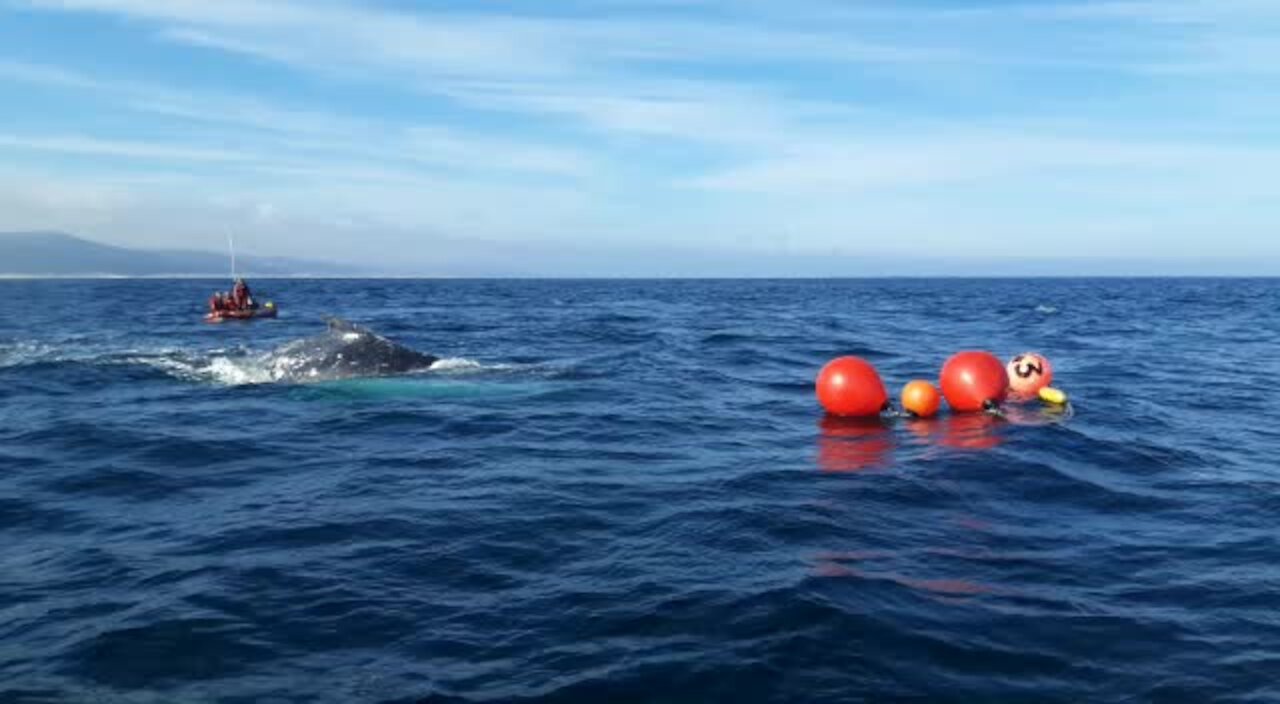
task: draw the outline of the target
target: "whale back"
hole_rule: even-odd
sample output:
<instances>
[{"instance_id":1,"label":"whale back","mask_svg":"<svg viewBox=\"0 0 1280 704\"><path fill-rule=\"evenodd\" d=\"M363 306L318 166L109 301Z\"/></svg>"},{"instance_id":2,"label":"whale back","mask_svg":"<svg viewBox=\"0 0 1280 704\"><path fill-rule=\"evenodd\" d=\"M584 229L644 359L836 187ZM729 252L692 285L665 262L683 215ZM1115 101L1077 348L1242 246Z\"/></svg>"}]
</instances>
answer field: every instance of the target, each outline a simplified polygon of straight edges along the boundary
<instances>
[{"instance_id":1,"label":"whale back","mask_svg":"<svg viewBox=\"0 0 1280 704\"><path fill-rule=\"evenodd\" d=\"M358 325L340 318L331 317L326 319L327 329L324 334L296 341L282 346L272 356L273 376L279 379L300 381L311 380L329 380L367 376L382 376L424 370L430 367L439 358L409 349Z\"/></svg>"}]
</instances>

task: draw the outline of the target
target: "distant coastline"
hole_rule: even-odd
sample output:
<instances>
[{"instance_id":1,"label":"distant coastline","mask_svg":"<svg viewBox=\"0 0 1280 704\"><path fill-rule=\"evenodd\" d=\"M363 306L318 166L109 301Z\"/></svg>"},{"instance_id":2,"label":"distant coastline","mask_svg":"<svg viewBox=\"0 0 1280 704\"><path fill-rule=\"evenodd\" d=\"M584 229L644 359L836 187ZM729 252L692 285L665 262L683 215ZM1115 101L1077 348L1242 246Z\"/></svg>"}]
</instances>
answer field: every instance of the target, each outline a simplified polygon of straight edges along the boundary
<instances>
[{"instance_id":1,"label":"distant coastline","mask_svg":"<svg viewBox=\"0 0 1280 704\"><path fill-rule=\"evenodd\" d=\"M29 232L0 232L0 278L80 278L93 279L142 278L226 278L230 276L230 265L227 254L200 251L135 249L106 244L63 232L33 231ZM330 262L288 258L240 255L238 268L241 273L258 278L277 277L322 278L336 276L358 276L376 273L363 268Z\"/></svg>"},{"instance_id":2,"label":"distant coastline","mask_svg":"<svg viewBox=\"0 0 1280 704\"><path fill-rule=\"evenodd\" d=\"M211 273L171 274L111 274L107 273L85 274L38 274L0 273L0 280L66 280L70 281L83 280L230 280L230 273L224 272L219 274ZM241 276L250 277L256 280L370 280L393 279L441 279L458 277L430 276L358 275L328 274L310 274L304 273L255 275L250 272L242 272Z\"/></svg>"},{"instance_id":3,"label":"distant coastline","mask_svg":"<svg viewBox=\"0 0 1280 704\"><path fill-rule=\"evenodd\" d=\"M830 276L726 275L722 276L660 275L622 275L606 276L532 275L480 276L372 274L368 275L302 274L251 276L254 281L472 281L674 281L744 281L748 280L807 281L942 281L991 281L996 280L1019 281L1162 280L1268 280L1280 278L1280 274L1212 274L1156 273L1037 274L1003 273L993 274L868 275ZM0 273L0 282L15 281L162 281L166 280L229 281L229 274L193 274L117 275L113 274L79 275L36 275Z\"/></svg>"},{"instance_id":4,"label":"distant coastline","mask_svg":"<svg viewBox=\"0 0 1280 704\"><path fill-rule=\"evenodd\" d=\"M896 255L808 254L768 254L704 250L655 250L564 249L553 246L524 245L511 248L511 255L496 261L475 247L459 252L433 249L429 272L418 271L408 262L399 266L353 265L317 260L239 255L238 272L253 279L484 280L526 279L573 280L898 279L959 279L1274 278L1280 275L1280 260L1269 258L1036 258L1013 256L964 259ZM0 280L228 279L231 275L227 254L198 251L130 249L59 232L0 232ZM637 265L638 260L661 263Z\"/></svg>"}]
</instances>

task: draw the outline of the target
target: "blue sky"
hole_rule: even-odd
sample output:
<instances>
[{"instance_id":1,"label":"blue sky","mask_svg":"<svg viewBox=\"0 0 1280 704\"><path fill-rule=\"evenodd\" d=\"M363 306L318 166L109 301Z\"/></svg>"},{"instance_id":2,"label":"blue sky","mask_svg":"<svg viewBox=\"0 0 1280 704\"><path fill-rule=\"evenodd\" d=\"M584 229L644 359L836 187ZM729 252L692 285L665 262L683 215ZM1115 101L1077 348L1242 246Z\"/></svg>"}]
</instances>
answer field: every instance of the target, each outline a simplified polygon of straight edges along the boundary
<instances>
[{"instance_id":1,"label":"blue sky","mask_svg":"<svg viewBox=\"0 0 1280 704\"><path fill-rule=\"evenodd\" d=\"M716 274L716 261L756 262L763 273L804 274L813 261L882 261L889 274L925 258L956 274L995 258L1056 260L1065 274L1102 259L1193 263L1208 258L1252 263L1280 261L1280 196L1280 3L1274 0L914 1L596 0L592 2L341 2L321 0L0 0L0 229L61 229L129 245L218 248L230 229L247 250L401 267L424 273L480 271L485 260L519 260L550 273L659 273L679 259Z\"/></svg>"}]
</instances>

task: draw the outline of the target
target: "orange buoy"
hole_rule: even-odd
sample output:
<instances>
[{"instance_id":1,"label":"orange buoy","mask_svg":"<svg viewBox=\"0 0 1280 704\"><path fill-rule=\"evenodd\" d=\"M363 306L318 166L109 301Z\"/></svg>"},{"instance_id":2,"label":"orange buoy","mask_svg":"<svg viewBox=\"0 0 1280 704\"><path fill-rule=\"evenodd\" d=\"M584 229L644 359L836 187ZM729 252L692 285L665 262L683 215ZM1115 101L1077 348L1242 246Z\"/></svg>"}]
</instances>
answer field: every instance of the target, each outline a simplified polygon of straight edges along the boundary
<instances>
[{"instance_id":1,"label":"orange buoy","mask_svg":"<svg viewBox=\"0 0 1280 704\"><path fill-rule=\"evenodd\" d=\"M862 417L878 415L888 404L887 393L879 374L871 364L858 357L846 356L833 360L823 367L816 378L816 391L819 402L827 412L837 416Z\"/></svg>"},{"instance_id":2,"label":"orange buoy","mask_svg":"<svg viewBox=\"0 0 1280 704\"><path fill-rule=\"evenodd\" d=\"M981 411L990 405L997 405L1004 400L1008 392L1009 380L1004 364L991 353L977 351L965 351L953 355L943 366L940 379L942 391L949 405L955 410L961 412Z\"/></svg>"},{"instance_id":3,"label":"orange buoy","mask_svg":"<svg viewBox=\"0 0 1280 704\"><path fill-rule=\"evenodd\" d=\"M934 416L940 408L941 397L936 387L927 381L921 380L913 380L904 386L901 397L902 408L918 417L926 418Z\"/></svg>"},{"instance_id":4,"label":"orange buoy","mask_svg":"<svg viewBox=\"0 0 1280 704\"><path fill-rule=\"evenodd\" d=\"M1028 398L1035 398L1042 388L1049 386L1053 379L1053 368L1048 359L1039 354L1027 352L1013 357L1006 366L1010 384L1010 389L1018 396Z\"/></svg>"}]
</instances>

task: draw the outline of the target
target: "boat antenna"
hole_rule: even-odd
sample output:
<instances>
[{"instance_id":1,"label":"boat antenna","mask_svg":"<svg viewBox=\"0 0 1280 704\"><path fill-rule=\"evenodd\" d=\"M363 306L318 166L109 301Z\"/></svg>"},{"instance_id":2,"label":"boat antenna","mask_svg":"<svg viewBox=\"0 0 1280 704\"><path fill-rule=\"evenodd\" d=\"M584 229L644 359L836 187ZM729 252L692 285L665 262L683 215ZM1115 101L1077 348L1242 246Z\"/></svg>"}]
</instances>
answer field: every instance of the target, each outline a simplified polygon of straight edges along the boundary
<instances>
[{"instance_id":1,"label":"boat antenna","mask_svg":"<svg viewBox=\"0 0 1280 704\"><path fill-rule=\"evenodd\" d=\"M237 277L236 261L233 237L232 233L229 230L227 234L231 260L231 267L232 281L235 281Z\"/></svg>"}]
</instances>

